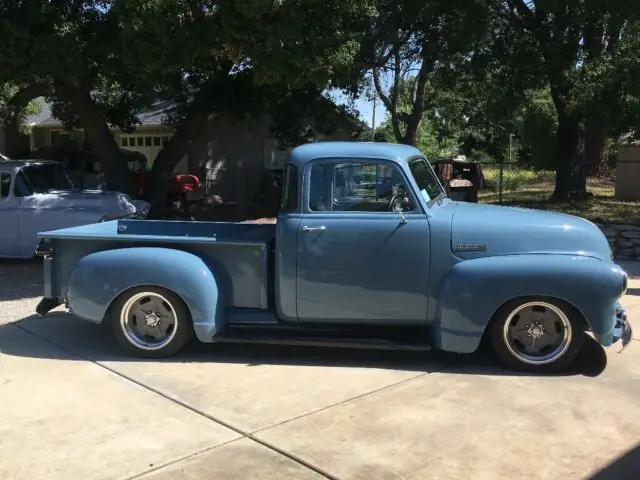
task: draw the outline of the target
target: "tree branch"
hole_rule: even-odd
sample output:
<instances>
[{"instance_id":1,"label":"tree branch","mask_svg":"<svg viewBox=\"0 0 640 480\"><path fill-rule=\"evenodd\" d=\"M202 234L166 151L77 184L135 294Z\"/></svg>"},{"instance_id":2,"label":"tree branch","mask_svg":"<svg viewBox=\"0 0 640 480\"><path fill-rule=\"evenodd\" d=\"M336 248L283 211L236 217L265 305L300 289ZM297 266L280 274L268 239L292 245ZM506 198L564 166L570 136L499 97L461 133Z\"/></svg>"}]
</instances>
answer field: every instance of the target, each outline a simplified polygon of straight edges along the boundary
<instances>
[{"instance_id":1,"label":"tree branch","mask_svg":"<svg viewBox=\"0 0 640 480\"><path fill-rule=\"evenodd\" d=\"M53 94L53 87L48 83L41 82L37 83L31 84L18 90L7 103L4 108L3 115L7 121L11 121L19 116L19 115L30 102L36 98L49 96Z\"/></svg>"},{"instance_id":2,"label":"tree branch","mask_svg":"<svg viewBox=\"0 0 640 480\"><path fill-rule=\"evenodd\" d=\"M425 94L426 84L430 70L426 61L423 61L416 80L415 97L413 104L411 116L414 120L416 119L421 120L425 107Z\"/></svg>"},{"instance_id":3,"label":"tree branch","mask_svg":"<svg viewBox=\"0 0 640 480\"><path fill-rule=\"evenodd\" d=\"M401 141L402 137L398 122L397 101L397 94L391 97L387 95L382 87L380 80L380 67L374 67L372 72L373 76L374 84L377 93L390 115L393 131L397 141ZM394 83L397 83L396 79L394 77Z\"/></svg>"}]
</instances>

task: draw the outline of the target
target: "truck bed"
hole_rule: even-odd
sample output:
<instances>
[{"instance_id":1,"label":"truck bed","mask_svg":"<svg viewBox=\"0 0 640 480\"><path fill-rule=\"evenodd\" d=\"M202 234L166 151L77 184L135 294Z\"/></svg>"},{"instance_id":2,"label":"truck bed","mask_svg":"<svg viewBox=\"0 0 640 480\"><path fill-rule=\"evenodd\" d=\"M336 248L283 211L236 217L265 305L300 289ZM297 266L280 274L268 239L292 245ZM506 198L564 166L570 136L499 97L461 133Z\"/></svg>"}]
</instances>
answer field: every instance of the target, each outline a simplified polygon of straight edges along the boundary
<instances>
[{"instance_id":1,"label":"truck bed","mask_svg":"<svg viewBox=\"0 0 640 480\"><path fill-rule=\"evenodd\" d=\"M273 306L275 225L220 222L161 221L121 219L112 221L40 233L38 237L49 244L53 251L53 256L44 260L44 273L50 280L50 291L44 292L47 298L66 298L66 287L71 271L80 258L95 252L120 248L155 246L183 250L197 255L210 266L222 288L228 293L229 307L268 309Z\"/></svg>"}]
</instances>

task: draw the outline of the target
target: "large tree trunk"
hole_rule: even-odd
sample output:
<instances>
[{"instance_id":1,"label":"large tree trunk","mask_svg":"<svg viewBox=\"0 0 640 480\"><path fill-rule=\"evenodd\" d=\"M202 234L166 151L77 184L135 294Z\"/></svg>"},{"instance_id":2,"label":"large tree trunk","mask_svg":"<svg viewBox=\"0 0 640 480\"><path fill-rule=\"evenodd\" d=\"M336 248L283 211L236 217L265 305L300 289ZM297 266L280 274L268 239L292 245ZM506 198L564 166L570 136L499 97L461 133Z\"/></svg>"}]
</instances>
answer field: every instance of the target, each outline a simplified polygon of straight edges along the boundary
<instances>
[{"instance_id":1,"label":"large tree trunk","mask_svg":"<svg viewBox=\"0 0 640 480\"><path fill-rule=\"evenodd\" d=\"M563 200L573 196L586 196L586 177L584 173L583 161L581 122L581 116L570 109L570 87L562 74L550 75L551 96L557 113L558 123L556 134L556 149L555 153L556 169L556 179L554 191L552 195L552 199Z\"/></svg>"},{"instance_id":2,"label":"large tree trunk","mask_svg":"<svg viewBox=\"0 0 640 480\"><path fill-rule=\"evenodd\" d=\"M407 145L416 146L417 142L417 134L420 121L419 119L416 123L412 117L410 117L406 125L406 131L401 143L403 143Z\"/></svg>"},{"instance_id":3,"label":"large tree trunk","mask_svg":"<svg viewBox=\"0 0 640 480\"><path fill-rule=\"evenodd\" d=\"M133 173L128 167L126 158L114 138L106 120L88 91L63 82L55 82L56 93L70 103L79 117L86 136L100 160L101 167L109 190L116 190L134 196L136 192L134 188Z\"/></svg>"},{"instance_id":4,"label":"large tree trunk","mask_svg":"<svg viewBox=\"0 0 640 480\"><path fill-rule=\"evenodd\" d=\"M213 76L204 82L193 100L186 117L169 141L158 154L153 164L149 177L149 194L147 199L151 204L149 218L160 218L165 208L167 195L167 191L174 168L178 165L184 156L188 152L190 143L202 130L207 121L212 107L212 103L209 98L211 94L221 94L225 87L231 88L228 94L232 95L233 86L229 85L228 70L219 77Z\"/></svg>"},{"instance_id":5,"label":"large tree trunk","mask_svg":"<svg viewBox=\"0 0 640 480\"><path fill-rule=\"evenodd\" d=\"M573 115L558 114L558 126L556 134L556 179L555 188L552 197L556 199L565 199L570 196L586 194L586 180L582 163L581 138L578 118Z\"/></svg>"},{"instance_id":6,"label":"large tree trunk","mask_svg":"<svg viewBox=\"0 0 640 480\"><path fill-rule=\"evenodd\" d=\"M11 158L27 158L30 153L30 141L28 136L20 132L20 123L19 118L14 118L5 123L4 129L4 151L2 153Z\"/></svg>"},{"instance_id":7,"label":"large tree trunk","mask_svg":"<svg viewBox=\"0 0 640 480\"><path fill-rule=\"evenodd\" d=\"M190 115L180 126L171 139L158 154L154 162L148 178L148 194L147 199L151 204L151 209L149 214L149 218L160 218L165 210L166 201L169 184L174 168L178 165L188 151L192 138L200 132L208 117L206 112Z\"/></svg>"}]
</instances>

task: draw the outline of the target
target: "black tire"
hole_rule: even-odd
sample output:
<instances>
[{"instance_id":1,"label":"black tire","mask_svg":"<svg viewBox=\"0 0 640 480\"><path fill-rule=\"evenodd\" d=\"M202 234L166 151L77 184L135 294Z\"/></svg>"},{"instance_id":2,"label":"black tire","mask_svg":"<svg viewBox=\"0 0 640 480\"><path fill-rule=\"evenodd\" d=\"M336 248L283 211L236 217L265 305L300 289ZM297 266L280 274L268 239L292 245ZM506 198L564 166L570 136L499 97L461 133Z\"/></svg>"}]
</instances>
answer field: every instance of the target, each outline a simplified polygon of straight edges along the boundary
<instances>
[{"instance_id":1,"label":"black tire","mask_svg":"<svg viewBox=\"0 0 640 480\"><path fill-rule=\"evenodd\" d=\"M566 303L554 299L530 297L516 299L505 304L496 313L490 326L489 335L492 348L506 367L524 372L545 373L554 373L566 370L576 358L582 348L585 332L585 324L581 315L576 309ZM542 339L540 344L551 339L560 343L548 354L529 354L521 350L533 347L513 338L522 334L533 341L534 337ZM544 321L544 328L540 331L538 322L531 320L538 314L549 319ZM535 314L521 317L519 313L527 310ZM554 328L555 332L549 333Z\"/></svg>"},{"instance_id":2,"label":"black tire","mask_svg":"<svg viewBox=\"0 0 640 480\"><path fill-rule=\"evenodd\" d=\"M110 326L118 342L127 353L140 357L149 358L163 358L171 356L180 351L190 340L194 333L191 315L187 307L181 298L168 289L152 286L143 286L129 289L117 299L112 309ZM152 301L158 305L162 315L155 315L157 311L151 315L158 325L153 328L146 324L148 315L141 319L141 314L136 315L133 311L136 304L142 307L150 304L144 300ZM161 327L166 329L164 340L155 342L145 340L140 334L140 329L147 329L162 335ZM168 324L173 323L170 333L168 326L161 324L163 317ZM171 311L173 315L173 322L171 322Z\"/></svg>"}]
</instances>

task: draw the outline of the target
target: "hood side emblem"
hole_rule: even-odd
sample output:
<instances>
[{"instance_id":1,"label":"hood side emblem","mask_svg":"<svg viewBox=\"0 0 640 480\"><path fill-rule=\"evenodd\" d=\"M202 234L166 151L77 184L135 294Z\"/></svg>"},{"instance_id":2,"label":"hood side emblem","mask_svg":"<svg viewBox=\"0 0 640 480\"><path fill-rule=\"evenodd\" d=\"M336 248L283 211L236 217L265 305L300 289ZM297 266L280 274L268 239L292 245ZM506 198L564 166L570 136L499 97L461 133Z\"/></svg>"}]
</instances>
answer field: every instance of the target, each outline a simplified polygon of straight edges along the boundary
<instances>
[{"instance_id":1,"label":"hood side emblem","mask_svg":"<svg viewBox=\"0 0 640 480\"><path fill-rule=\"evenodd\" d=\"M485 244L461 243L456 246L455 251L459 252L460 251L487 251L487 245Z\"/></svg>"}]
</instances>

